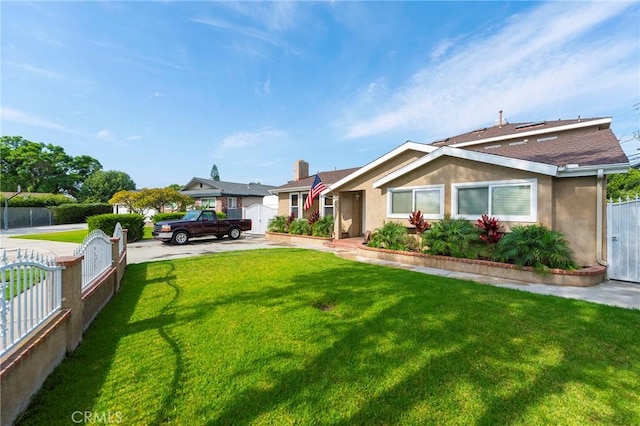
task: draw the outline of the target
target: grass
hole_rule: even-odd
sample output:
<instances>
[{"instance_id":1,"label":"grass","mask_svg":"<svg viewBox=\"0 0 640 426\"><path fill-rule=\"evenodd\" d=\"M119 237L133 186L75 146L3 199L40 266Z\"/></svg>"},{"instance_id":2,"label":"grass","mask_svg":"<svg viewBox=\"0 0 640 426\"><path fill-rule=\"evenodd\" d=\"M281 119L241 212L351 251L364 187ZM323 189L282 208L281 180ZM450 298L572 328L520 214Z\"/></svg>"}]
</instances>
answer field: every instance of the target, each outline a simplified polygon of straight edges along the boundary
<instances>
[{"instance_id":1,"label":"grass","mask_svg":"<svg viewBox=\"0 0 640 426\"><path fill-rule=\"evenodd\" d=\"M88 230L74 230L70 231L66 231L49 233L35 234L29 234L9 237L11 238L52 241L59 242L66 242L80 244L82 243L88 234ZM152 239L152 227L144 227L143 239Z\"/></svg>"},{"instance_id":2,"label":"grass","mask_svg":"<svg viewBox=\"0 0 640 426\"><path fill-rule=\"evenodd\" d=\"M80 346L50 376L18 424L69 424L74 411L88 412L96 418L109 414L123 424L332 424L336 425L359 424L640 424L640 311L534 294L344 260L329 253L298 249L269 249L220 253L202 257L129 265L120 291L87 331Z\"/></svg>"}]
</instances>

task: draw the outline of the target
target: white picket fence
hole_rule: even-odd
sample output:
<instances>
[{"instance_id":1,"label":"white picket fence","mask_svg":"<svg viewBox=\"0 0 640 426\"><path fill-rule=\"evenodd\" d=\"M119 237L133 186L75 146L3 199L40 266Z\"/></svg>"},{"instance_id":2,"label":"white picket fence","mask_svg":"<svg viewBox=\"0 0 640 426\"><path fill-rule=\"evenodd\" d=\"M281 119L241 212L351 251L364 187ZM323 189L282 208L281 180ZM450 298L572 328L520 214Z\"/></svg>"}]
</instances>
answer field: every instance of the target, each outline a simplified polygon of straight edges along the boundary
<instances>
[{"instance_id":1,"label":"white picket fence","mask_svg":"<svg viewBox=\"0 0 640 426\"><path fill-rule=\"evenodd\" d=\"M84 255L82 263L82 289L88 286L105 271L112 266L113 262L111 248L112 244L110 238L102 230L96 229L89 233L79 248L74 251L75 256Z\"/></svg>"},{"instance_id":2,"label":"white picket fence","mask_svg":"<svg viewBox=\"0 0 640 426\"><path fill-rule=\"evenodd\" d=\"M60 309L61 304L62 280L62 268L56 264L55 258L45 256L34 251L24 251L18 250L15 256L5 251L0 259L0 268L2 303L0 303L0 356L24 339L27 335Z\"/></svg>"},{"instance_id":3,"label":"white picket fence","mask_svg":"<svg viewBox=\"0 0 640 426\"><path fill-rule=\"evenodd\" d=\"M607 250L608 274L610 279L635 282L640 283L640 198L636 196L634 200L629 199L625 201L611 202L607 204Z\"/></svg>"},{"instance_id":4,"label":"white picket fence","mask_svg":"<svg viewBox=\"0 0 640 426\"><path fill-rule=\"evenodd\" d=\"M125 246L124 245L124 234L123 229L120 223L118 222L115 227L114 230L113 237L119 239L118 242L118 255L122 255Z\"/></svg>"}]
</instances>

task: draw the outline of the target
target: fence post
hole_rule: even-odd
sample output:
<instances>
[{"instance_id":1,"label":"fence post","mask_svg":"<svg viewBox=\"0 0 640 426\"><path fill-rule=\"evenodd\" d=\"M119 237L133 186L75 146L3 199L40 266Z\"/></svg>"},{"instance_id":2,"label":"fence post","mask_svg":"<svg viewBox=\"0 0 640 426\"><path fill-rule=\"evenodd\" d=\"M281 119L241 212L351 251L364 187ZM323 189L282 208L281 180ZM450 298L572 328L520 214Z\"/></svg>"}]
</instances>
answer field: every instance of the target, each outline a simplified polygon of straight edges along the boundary
<instances>
[{"instance_id":1,"label":"fence post","mask_svg":"<svg viewBox=\"0 0 640 426\"><path fill-rule=\"evenodd\" d=\"M120 253L119 252L119 238L112 237L110 240L112 244L111 249L112 265L115 269L114 280L115 280L114 285L114 295L118 292L119 288L121 270L119 266Z\"/></svg>"},{"instance_id":2,"label":"fence post","mask_svg":"<svg viewBox=\"0 0 640 426\"><path fill-rule=\"evenodd\" d=\"M56 258L57 264L65 267L62 271L62 299L61 308L70 310L70 321L67 330L67 352L70 353L77 347L82 338L83 328L82 278L82 262L84 255L78 256L64 256Z\"/></svg>"}]
</instances>

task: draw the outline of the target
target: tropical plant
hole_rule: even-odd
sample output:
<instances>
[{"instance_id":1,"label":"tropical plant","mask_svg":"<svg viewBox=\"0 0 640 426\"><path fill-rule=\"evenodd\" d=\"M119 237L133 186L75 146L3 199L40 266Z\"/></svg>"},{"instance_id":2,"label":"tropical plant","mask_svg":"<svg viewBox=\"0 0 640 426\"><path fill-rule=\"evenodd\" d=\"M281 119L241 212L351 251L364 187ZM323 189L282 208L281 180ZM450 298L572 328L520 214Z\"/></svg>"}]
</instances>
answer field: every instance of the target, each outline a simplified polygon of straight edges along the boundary
<instances>
[{"instance_id":1,"label":"tropical plant","mask_svg":"<svg viewBox=\"0 0 640 426\"><path fill-rule=\"evenodd\" d=\"M461 218L454 219L447 215L443 220L433 223L430 230L425 231L422 235L422 242L425 252L431 254L474 259L478 257L478 252L479 230L470 222Z\"/></svg>"},{"instance_id":2,"label":"tropical plant","mask_svg":"<svg viewBox=\"0 0 640 426\"><path fill-rule=\"evenodd\" d=\"M393 250L408 251L413 247L414 241L408 234L406 227L396 222L384 222L382 227L376 229L372 232L371 237L368 243L368 247L383 248Z\"/></svg>"},{"instance_id":3,"label":"tropical plant","mask_svg":"<svg viewBox=\"0 0 640 426\"><path fill-rule=\"evenodd\" d=\"M502 225L499 222L497 218L493 217L489 218L487 214L483 214L480 219L477 220L475 226L479 228L481 232L479 236L480 239L488 244L494 244L498 243L504 234Z\"/></svg>"},{"instance_id":4,"label":"tropical plant","mask_svg":"<svg viewBox=\"0 0 640 426\"><path fill-rule=\"evenodd\" d=\"M306 219L301 218L290 223L289 230L289 234L302 235L311 235L312 227Z\"/></svg>"},{"instance_id":5,"label":"tropical plant","mask_svg":"<svg viewBox=\"0 0 640 426\"><path fill-rule=\"evenodd\" d=\"M273 232L286 233L288 230L287 216L283 215L279 216L276 216L271 219L268 224L267 228L269 232Z\"/></svg>"},{"instance_id":6,"label":"tropical plant","mask_svg":"<svg viewBox=\"0 0 640 426\"><path fill-rule=\"evenodd\" d=\"M286 216L286 231L284 232L289 232L291 224L296 220L295 214L292 212L290 215Z\"/></svg>"},{"instance_id":7,"label":"tropical plant","mask_svg":"<svg viewBox=\"0 0 640 426\"><path fill-rule=\"evenodd\" d=\"M320 237L329 237L332 235L334 224L334 217L331 215L326 215L318 220L313 224L312 235Z\"/></svg>"},{"instance_id":8,"label":"tropical plant","mask_svg":"<svg viewBox=\"0 0 640 426\"><path fill-rule=\"evenodd\" d=\"M573 257L573 253L564 235L540 224L525 226L516 226L499 241L494 257L497 261L512 263L520 267L531 266L536 273L548 273L549 268L571 270L579 268Z\"/></svg>"},{"instance_id":9,"label":"tropical plant","mask_svg":"<svg viewBox=\"0 0 640 426\"><path fill-rule=\"evenodd\" d=\"M310 215L307 219L308 223L312 226L320 219L320 216L319 211L316 210L315 212Z\"/></svg>"},{"instance_id":10,"label":"tropical plant","mask_svg":"<svg viewBox=\"0 0 640 426\"><path fill-rule=\"evenodd\" d=\"M420 210L410 213L409 220L410 224L414 226L417 234L421 234L427 230L432 226L424 219L422 214Z\"/></svg>"}]
</instances>

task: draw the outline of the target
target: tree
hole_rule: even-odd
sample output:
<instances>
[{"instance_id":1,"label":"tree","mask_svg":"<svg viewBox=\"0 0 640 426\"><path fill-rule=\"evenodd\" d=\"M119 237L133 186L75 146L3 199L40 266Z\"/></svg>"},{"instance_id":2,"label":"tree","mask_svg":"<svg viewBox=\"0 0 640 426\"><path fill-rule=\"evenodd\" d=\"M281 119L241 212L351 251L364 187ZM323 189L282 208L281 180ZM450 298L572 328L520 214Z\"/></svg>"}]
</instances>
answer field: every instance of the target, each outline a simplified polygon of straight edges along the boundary
<instances>
[{"instance_id":1,"label":"tree","mask_svg":"<svg viewBox=\"0 0 640 426\"><path fill-rule=\"evenodd\" d=\"M640 196L640 170L632 167L625 174L614 174L608 176L607 191L607 198L616 201L619 199L626 200L627 197L631 198L635 198L636 196Z\"/></svg>"},{"instance_id":2,"label":"tree","mask_svg":"<svg viewBox=\"0 0 640 426\"><path fill-rule=\"evenodd\" d=\"M154 188L152 189L144 188L139 191L118 191L108 202L111 204L118 204L124 206L130 211L135 213L144 214L150 209L154 209L159 212L163 212L166 205L177 205L180 210L186 208L186 206L193 204L194 200L190 197L170 188Z\"/></svg>"},{"instance_id":3,"label":"tree","mask_svg":"<svg viewBox=\"0 0 640 426\"><path fill-rule=\"evenodd\" d=\"M88 176L81 186L78 196L79 201L84 202L108 202L116 192L123 190L134 190L136 186L134 182L129 175L123 172L114 170L104 171L99 170Z\"/></svg>"},{"instance_id":4,"label":"tree","mask_svg":"<svg viewBox=\"0 0 640 426\"><path fill-rule=\"evenodd\" d=\"M50 144L39 143L30 141L20 136L3 136L0 140L0 172L2 176L0 187L3 191L14 191L19 184L24 192L32 192L64 193L77 196L82 183L87 176L103 168L99 161L89 156L83 155L77 157L69 156L62 147Z\"/></svg>"},{"instance_id":5,"label":"tree","mask_svg":"<svg viewBox=\"0 0 640 426\"><path fill-rule=\"evenodd\" d=\"M212 180L216 181L220 181L220 178L217 166L214 164L211 169L210 175Z\"/></svg>"}]
</instances>

